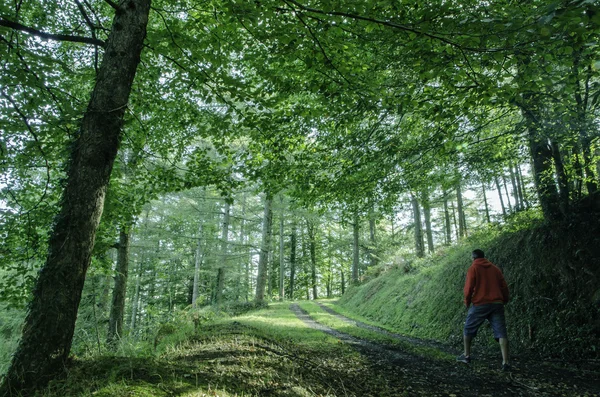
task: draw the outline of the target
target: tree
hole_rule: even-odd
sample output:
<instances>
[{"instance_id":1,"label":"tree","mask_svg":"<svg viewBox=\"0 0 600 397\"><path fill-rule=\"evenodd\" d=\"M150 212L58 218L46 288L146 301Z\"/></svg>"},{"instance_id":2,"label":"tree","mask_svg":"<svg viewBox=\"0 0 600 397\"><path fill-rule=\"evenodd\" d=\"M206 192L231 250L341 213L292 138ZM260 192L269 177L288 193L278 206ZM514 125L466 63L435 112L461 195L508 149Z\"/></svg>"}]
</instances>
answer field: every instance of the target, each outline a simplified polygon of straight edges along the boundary
<instances>
[{"instance_id":1,"label":"tree","mask_svg":"<svg viewBox=\"0 0 600 397\"><path fill-rule=\"evenodd\" d=\"M120 3L116 10L111 31L106 44L105 52L87 110L82 120L79 137L73 149L60 211L49 241L49 253L35 286L33 300L29 307L22 338L0 390L0 395L9 395L15 392L27 393L47 383L49 379L62 369L70 351L77 313L86 273L89 266L97 227L99 222L112 167L119 145L123 118L142 49L150 7L150 0L127 0Z\"/></svg>"}]
</instances>

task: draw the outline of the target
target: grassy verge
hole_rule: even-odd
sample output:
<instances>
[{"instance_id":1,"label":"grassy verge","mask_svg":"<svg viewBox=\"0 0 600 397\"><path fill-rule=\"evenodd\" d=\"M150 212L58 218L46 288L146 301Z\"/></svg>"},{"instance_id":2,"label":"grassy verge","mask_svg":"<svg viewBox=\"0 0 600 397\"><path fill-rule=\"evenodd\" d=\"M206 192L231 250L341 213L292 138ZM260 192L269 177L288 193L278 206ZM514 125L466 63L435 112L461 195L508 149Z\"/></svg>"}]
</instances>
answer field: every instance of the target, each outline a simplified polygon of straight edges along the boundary
<instances>
[{"instance_id":1,"label":"grassy verge","mask_svg":"<svg viewBox=\"0 0 600 397\"><path fill-rule=\"evenodd\" d=\"M361 395L363 390L381 390L376 376L369 372L368 363L356 352L335 338L307 327L289 310L289 304L277 303L267 308L235 317L214 319L194 329L193 322L162 339L156 353L124 356L97 356L73 360L64 379L54 381L39 396L51 397L66 396L93 396L97 397L132 396L243 396L270 395L274 396ZM366 377L367 381L355 384L356 377Z\"/></svg>"}]
</instances>

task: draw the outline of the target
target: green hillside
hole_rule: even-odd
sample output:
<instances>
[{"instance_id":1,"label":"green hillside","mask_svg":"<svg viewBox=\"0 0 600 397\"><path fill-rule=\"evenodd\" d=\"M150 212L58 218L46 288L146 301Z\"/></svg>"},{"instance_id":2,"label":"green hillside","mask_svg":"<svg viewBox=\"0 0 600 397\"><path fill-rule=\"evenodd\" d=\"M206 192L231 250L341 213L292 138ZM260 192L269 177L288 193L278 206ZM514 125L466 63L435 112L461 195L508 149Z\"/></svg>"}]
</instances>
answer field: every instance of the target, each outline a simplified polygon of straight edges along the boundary
<instances>
[{"instance_id":1,"label":"green hillside","mask_svg":"<svg viewBox=\"0 0 600 397\"><path fill-rule=\"evenodd\" d=\"M507 226L500 230L489 229L472 236L459 245L439 251L436 255L412 264L388 269L361 285L352 288L341 298L340 303L345 309L382 324L392 330L418 337L434 339L459 346L462 342L462 326L466 312L461 298L466 272L470 264L470 252L477 248L483 249L487 257L504 271L511 293L511 300L506 309L510 340L514 352L526 351L550 356L573 355L597 358L600 350L600 229L589 214L580 214L563 224L551 226L539 225L520 230ZM475 342L490 347L494 344L491 332L483 330Z\"/></svg>"}]
</instances>

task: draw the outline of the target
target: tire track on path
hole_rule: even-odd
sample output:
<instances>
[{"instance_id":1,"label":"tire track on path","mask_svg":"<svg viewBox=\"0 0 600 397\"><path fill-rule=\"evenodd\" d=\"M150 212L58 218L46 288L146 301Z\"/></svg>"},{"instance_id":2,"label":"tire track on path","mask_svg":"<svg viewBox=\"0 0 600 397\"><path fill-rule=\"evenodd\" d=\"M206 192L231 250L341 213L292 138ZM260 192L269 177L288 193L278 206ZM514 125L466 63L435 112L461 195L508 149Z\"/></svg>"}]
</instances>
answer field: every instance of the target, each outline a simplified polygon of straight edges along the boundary
<instances>
[{"instance_id":1,"label":"tire track on path","mask_svg":"<svg viewBox=\"0 0 600 397\"><path fill-rule=\"evenodd\" d=\"M489 371L482 373L474 371L469 367L427 358L402 350L398 347L379 344L371 341L355 337L328 327L316 321L304 310L298 304L292 304L289 309L309 327L323 332L336 338L352 347L368 359L375 373L382 376L386 383L391 395L428 396L538 396L546 394L536 393L515 383L506 374Z\"/></svg>"},{"instance_id":2,"label":"tire track on path","mask_svg":"<svg viewBox=\"0 0 600 397\"><path fill-rule=\"evenodd\" d=\"M397 340L409 343L413 345L434 348L440 351L453 355L457 355L461 353L451 347L439 342L415 338L391 332L379 327L364 323L360 321L352 319L341 314L320 302L316 301L314 302L321 307L325 311L340 320L352 325L365 329L370 330Z\"/></svg>"}]
</instances>

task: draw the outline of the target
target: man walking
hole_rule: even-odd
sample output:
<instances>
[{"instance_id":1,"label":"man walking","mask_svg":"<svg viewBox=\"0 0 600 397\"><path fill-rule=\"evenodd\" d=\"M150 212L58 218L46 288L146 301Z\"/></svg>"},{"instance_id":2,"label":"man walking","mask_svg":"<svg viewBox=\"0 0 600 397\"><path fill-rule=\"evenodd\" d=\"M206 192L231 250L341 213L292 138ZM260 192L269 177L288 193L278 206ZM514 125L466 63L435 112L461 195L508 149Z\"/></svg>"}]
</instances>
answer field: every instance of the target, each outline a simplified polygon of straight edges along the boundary
<instances>
[{"instance_id":1,"label":"man walking","mask_svg":"<svg viewBox=\"0 0 600 397\"><path fill-rule=\"evenodd\" d=\"M500 269L486 259L483 250L476 249L472 253L473 262L468 270L464 290L464 302L468 310L464 328L464 353L457 357L457 361L469 364L471 360L471 344L479 328L486 319L490 322L495 339L499 342L503 359L502 368L505 372L510 370L507 333L505 321L504 306L509 300L509 293L507 284Z\"/></svg>"}]
</instances>

